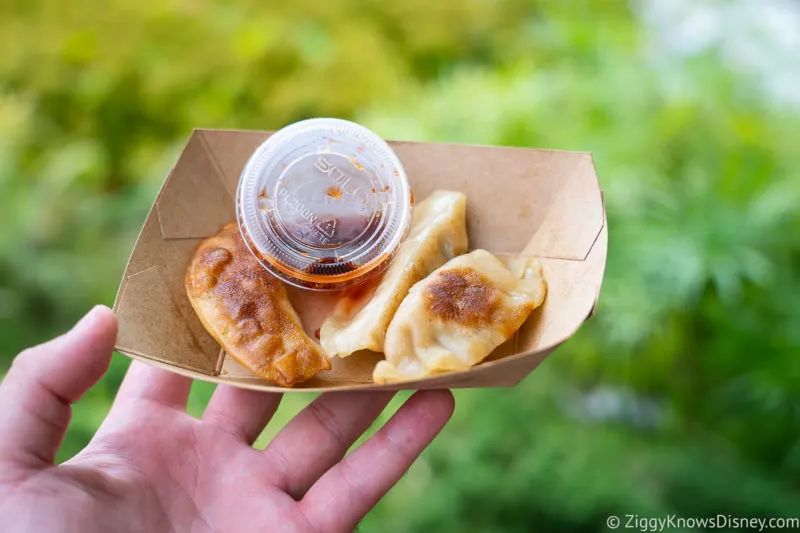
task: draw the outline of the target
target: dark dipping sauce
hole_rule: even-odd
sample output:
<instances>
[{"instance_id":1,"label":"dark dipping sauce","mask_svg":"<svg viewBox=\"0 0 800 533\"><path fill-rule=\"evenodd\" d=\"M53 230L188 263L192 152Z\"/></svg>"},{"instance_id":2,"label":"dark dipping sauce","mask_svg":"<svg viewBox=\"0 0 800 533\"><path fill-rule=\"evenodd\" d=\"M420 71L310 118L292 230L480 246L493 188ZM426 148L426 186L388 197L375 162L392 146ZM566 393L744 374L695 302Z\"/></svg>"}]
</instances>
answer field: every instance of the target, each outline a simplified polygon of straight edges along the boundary
<instances>
[{"instance_id":1,"label":"dark dipping sauce","mask_svg":"<svg viewBox=\"0 0 800 533\"><path fill-rule=\"evenodd\" d=\"M242 171L237 192L237 214L241 232L250 249L264 267L286 283L316 290L343 290L356 286L384 270L404 240L410 225L413 202L412 191L402 164L390 146L376 134L357 124L339 119L309 119L289 125L274 133L256 148Z\"/></svg>"},{"instance_id":2,"label":"dark dipping sauce","mask_svg":"<svg viewBox=\"0 0 800 533\"><path fill-rule=\"evenodd\" d=\"M332 283L350 282L348 286L360 285L374 278L374 275L383 272L394 255L382 254L368 263L361 265L343 259L336 254L336 249L331 248L330 255L325 255L325 249L321 248L319 258L308 254L303 254L315 262L301 271L281 261L277 257L254 252L260 258L269 263L282 272L307 283L310 288L325 288ZM364 218L353 217L333 219L336 227L337 234L343 242L351 242L375 231L381 223L382 213L376 212L367 223ZM287 233L302 238L308 232L316 231L307 220L301 219L283 222Z\"/></svg>"}]
</instances>

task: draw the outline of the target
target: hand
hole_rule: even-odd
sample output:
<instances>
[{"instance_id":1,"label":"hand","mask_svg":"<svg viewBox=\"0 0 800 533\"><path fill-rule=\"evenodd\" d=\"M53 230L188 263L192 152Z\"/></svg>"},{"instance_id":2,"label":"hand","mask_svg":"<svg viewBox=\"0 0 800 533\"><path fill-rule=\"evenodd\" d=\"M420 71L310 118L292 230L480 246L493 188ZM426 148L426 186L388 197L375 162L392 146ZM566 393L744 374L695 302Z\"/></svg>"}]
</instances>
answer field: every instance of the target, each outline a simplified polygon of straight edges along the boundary
<instances>
[{"instance_id":1,"label":"hand","mask_svg":"<svg viewBox=\"0 0 800 533\"><path fill-rule=\"evenodd\" d=\"M285 427L262 452L251 446L275 411L282 396L219 386L200 421L185 413L191 379L133 362L108 416L87 448L61 466L54 466L55 456L70 419L71 406L107 371L116 334L116 318L108 308L97 307L81 320L68 334L18 355L0 387L0 520L6 532L213 532L281 531L300 532L341 532L350 531L395 483L447 422L455 406L449 391L418 392L410 398L383 428L344 459L344 454L389 402L392 392L322 394Z\"/></svg>"}]
</instances>

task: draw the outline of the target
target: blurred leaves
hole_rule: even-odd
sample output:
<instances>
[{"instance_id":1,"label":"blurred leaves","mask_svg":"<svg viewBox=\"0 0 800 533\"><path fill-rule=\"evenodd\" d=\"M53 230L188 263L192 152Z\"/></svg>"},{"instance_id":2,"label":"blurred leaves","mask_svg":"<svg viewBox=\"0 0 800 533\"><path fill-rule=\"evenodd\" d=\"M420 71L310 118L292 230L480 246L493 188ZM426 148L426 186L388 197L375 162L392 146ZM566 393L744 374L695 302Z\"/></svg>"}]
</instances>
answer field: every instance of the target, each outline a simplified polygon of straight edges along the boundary
<instances>
[{"instance_id":1,"label":"blurred leaves","mask_svg":"<svg viewBox=\"0 0 800 533\"><path fill-rule=\"evenodd\" d=\"M85 0L71 1L5 2L0 8L0 255L0 354L5 365L18 350L62 331L95 302L110 303L133 241L178 150L194 127L271 129L300 118L322 115L355 118L387 138L508 145L592 151L605 194L610 240L606 280L596 316L522 385L510 391L460 391L455 421L362 526L365 531L603 531L609 513L765 516L797 512L800 469L800 249L799 110L764 95L765 79L748 79L746 68L729 64L731 54L707 44L726 40L697 35L691 48L666 49L676 36L659 34L665 3L609 1L444 0L439 2L355 0L260 2L116 0L100 9ZM60 458L79 450L103 418L128 363L116 356L108 377L80 404ZM309 399L292 396L260 441L260 445ZM199 415L213 389L202 383L194 388L189 412ZM720 3L710 2L694 19L704 21ZM780 81L791 79L792 61L783 61ZM725 21L737 10L725 2Z\"/></svg>"}]
</instances>

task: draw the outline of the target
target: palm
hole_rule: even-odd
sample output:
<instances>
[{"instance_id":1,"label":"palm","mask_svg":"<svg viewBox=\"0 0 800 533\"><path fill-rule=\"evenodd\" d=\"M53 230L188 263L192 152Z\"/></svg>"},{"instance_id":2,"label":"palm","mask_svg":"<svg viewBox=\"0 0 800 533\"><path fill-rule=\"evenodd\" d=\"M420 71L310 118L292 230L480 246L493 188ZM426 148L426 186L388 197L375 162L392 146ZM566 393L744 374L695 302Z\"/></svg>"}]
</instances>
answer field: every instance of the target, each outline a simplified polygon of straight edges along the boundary
<instances>
[{"instance_id":1,"label":"palm","mask_svg":"<svg viewBox=\"0 0 800 533\"><path fill-rule=\"evenodd\" d=\"M251 446L277 407L281 396L221 387L216 391L201 421L186 415L185 408L191 382L186 378L134 363L108 417L88 447L64 465L54 467L51 463L68 422L69 405L105 372L115 329L97 324L113 324L113 316L103 314L92 328L82 327L90 334L76 340L74 332L23 355L0 387L0 429L14 435L0 444L0 520L12 531L216 531L348 531L382 497L445 423L452 411L452 396L446 392L417 393L376 435L344 459L344 454L386 405L392 393L322 395L283 429L263 452ZM81 362L84 373L75 375L76 362Z\"/></svg>"}]
</instances>

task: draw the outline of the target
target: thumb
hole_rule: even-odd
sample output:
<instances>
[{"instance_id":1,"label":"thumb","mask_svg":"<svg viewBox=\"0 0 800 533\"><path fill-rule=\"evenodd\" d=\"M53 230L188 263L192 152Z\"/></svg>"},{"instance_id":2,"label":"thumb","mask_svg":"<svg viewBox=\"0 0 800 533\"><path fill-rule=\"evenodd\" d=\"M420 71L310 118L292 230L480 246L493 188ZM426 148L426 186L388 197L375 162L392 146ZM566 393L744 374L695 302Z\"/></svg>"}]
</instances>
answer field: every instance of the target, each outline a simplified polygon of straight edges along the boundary
<instances>
[{"instance_id":1,"label":"thumb","mask_svg":"<svg viewBox=\"0 0 800 533\"><path fill-rule=\"evenodd\" d=\"M0 386L0 440L0 461L13 461L26 466L44 466L52 464L71 418L71 404L75 402L102 377L109 365L117 331L117 319L111 310L103 306L97 306L90 311L71 331L49 342L24 351L16 357L8 373Z\"/></svg>"}]
</instances>

